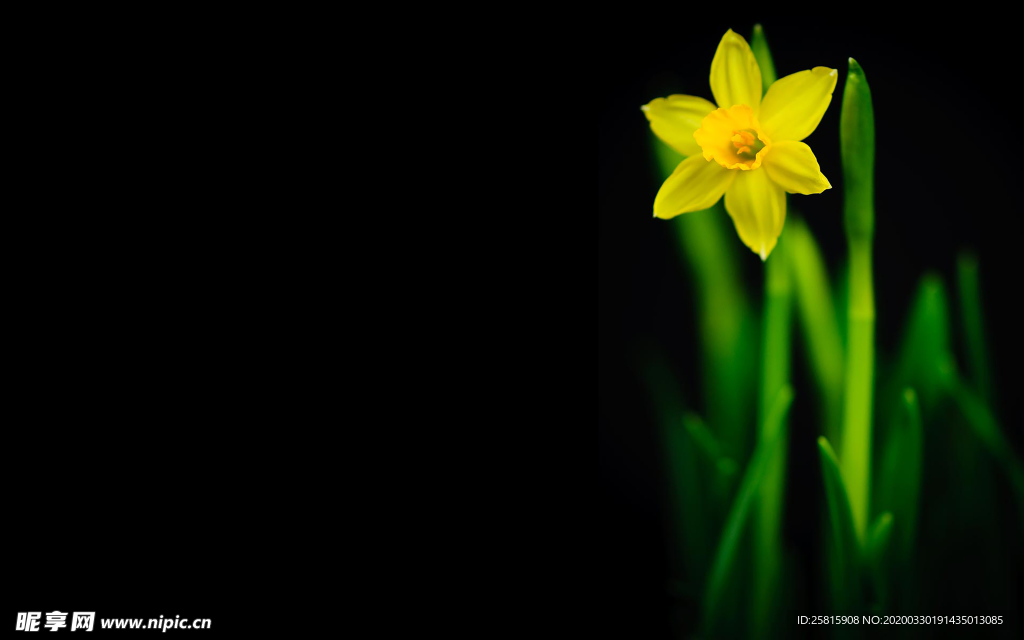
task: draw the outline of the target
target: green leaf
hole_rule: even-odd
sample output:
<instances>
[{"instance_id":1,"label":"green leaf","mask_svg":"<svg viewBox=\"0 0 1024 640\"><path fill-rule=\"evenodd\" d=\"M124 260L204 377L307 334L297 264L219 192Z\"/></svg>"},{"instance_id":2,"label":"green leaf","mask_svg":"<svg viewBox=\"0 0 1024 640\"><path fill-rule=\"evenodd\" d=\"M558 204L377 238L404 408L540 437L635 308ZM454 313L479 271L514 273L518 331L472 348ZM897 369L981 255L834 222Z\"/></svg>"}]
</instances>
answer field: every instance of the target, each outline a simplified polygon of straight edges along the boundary
<instances>
[{"instance_id":1,"label":"green leaf","mask_svg":"<svg viewBox=\"0 0 1024 640\"><path fill-rule=\"evenodd\" d=\"M1024 465L1014 453L1010 444L1006 439L996 417L980 396L955 376L950 385L949 391L956 404L965 416L970 427L1002 469L1008 478L1017 496L1019 516L1024 524Z\"/></svg>"},{"instance_id":2,"label":"green leaf","mask_svg":"<svg viewBox=\"0 0 1024 640\"><path fill-rule=\"evenodd\" d=\"M775 68L768 44L761 24L755 24L753 28L753 32L750 45L761 72L763 92L767 92L768 88L776 81L777 77Z\"/></svg>"},{"instance_id":3,"label":"green leaf","mask_svg":"<svg viewBox=\"0 0 1024 640\"><path fill-rule=\"evenodd\" d=\"M892 532L893 516L891 512L884 512L876 519L869 532L865 552L865 556L872 561L881 560L887 551Z\"/></svg>"},{"instance_id":4,"label":"green leaf","mask_svg":"<svg viewBox=\"0 0 1024 640\"><path fill-rule=\"evenodd\" d=\"M888 602L889 564L886 560L893 529L893 515L889 512L883 512L876 520L869 531L865 547L865 558L870 568L879 602L884 606Z\"/></svg>"},{"instance_id":5,"label":"green leaf","mask_svg":"<svg viewBox=\"0 0 1024 640\"><path fill-rule=\"evenodd\" d=\"M951 349L949 310L947 295L942 281L938 275L930 273L922 277L913 300L893 372L887 384L885 393L887 400L883 415L898 419L900 390L912 385L918 393L924 410L932 407L945 386L947 373L944 368Z\"/></svg>"},{"instance_id":6,"label":"green leaf","mask_svg":"<svg viewBox=\"0 0 1024 640\"><path fill-rule=\"evenodd\" d=\"M757 446L746 469L719 540L705 590L704 607L704 622L708 636L717 625L723 596L735 566L742 534L753 504L758 494L769 463L781 443L783 432L781 428L793 399L792 386L786 385L778 393L766 421L766 430L772 437L762 440Z\"/></svg>"},{"instance_id":7,"label":"green leaf","mask_svg":"<svg viewBox=\"0 0 1024 640\"><path fill-rule=\"evenodd\" d=\"M877 509L892 511L898 522L895 534L899 548L899 557L904 561L909 561L913 553L922 478L923 432L917 395L912 388L906 388L901 395L900 419L890 432L883 450L875 503Z\"/></svg>"},{"instance_id":8,"label":"green leaf","mask_svg":"<svg viewBox=\"0 0 1024 640\"><path fill-rule=\"evenodd\" d=\"M843 348L837 312L830 289L829 278L823 257L811 231L800 217L792 216L787 222L786 234L787 254L790 259L790 272L793 280L798 316L806 346L804 350L821 399L822 434L832 442L838 442L843 386Z\"/></svg>"},{"instance_id":9,"label":"green leaf","mask_svg":"<svg viewBox=\"0 0 1024 640\"><path fill-rule=\"evenodd\" d=\"M967 365L971 381L979 391L982 398L989 402L993 401L993 387L991 381L991 373L985 336L977 259L971 255L964 254L958 258L957 269L961 317L967 349Z\"/></svg>"},{"instance_id":10,"label":"green leaf","mask_svg":"<svg viewBox=\"0 0 1024 640\"><path fill-rule=\"evenodd\" d=\"M818 444L831 526L832 554L834 561L831 571L833 604L837 611L852 611L859 599L860 544L854 526L854 522L845 484L840 469L838 460L829 442L823 437L818 437Z\"/></svg>"},{"instance_id":11,"label":"green leaf","mask_svg":"<svg viewBox=\"0 0 1024 640\"><path fill-rule=\"evenodd\" d=\"M715 437L708 429L701 418L696 414L688 411L683 417L683 424L687 431L691 436L701 452L706 456L711 464L715 465L724 454L723 448Z\"/></svg>"},{"instance_id":12,"label":"green leaf","mask_svg":"<svg viewBox=\"0 0 1024 640\"><path fill-rule=\"evenodd\" d=\"M702 453L710 467L724 478L730 479L738 472L738 466L735 460L728 453L698 415L693 413L686 413L683 417L683 425L697 446L698 451Z\"/></svg>"},{"instance_id":13,"label":"green leaf","mask_svg":"<svg viewBox=\"0 0 1024 640\"><path fill-rule=\"evenodd\" d=\"M682 418L684 411L679 385L666 360L658 351L651 350L638 362L655 411L660 430L668 487L668 511L673 544L670 550L672 578L692 585L699 585L704 578L707 566L707 556L712 542L709 535L707 496L703 495L701 479L698 472L698 457L694 443L684 428Z\"/></svg>"},{"instance_id":14,"label":"green leaf","mask_svg":"<svg viewBox=\"0 0 1024 640\"><path fill-rule=\"evenodd\" d=\"M749 303L739 266L742 244L738 241L731 221L721 202L712 208L680 216L668 221L655 221L659 226L667 225L677 239L680 255L696 290L695 310L702 348L702 366L701 377L706 407L704 416L715 429L718 438L732 454L742 459L749 451L750 421L753 417L757 363L757 358L735 358L737 352L756 353L758 341L756 317ZM668 177L684 157L650 133L650 141L661 179Z\"/></svg>"},{"instance_id":15,"label":"green leaf","mask_svg":"<svg viewBox=\"0 0 1024 640\"><path fill-rule=\"evenodd\" d=\"M724 511L736 477L738 466L734 459L727 454L725 449L719 442L698 415L691 413L685 413L682 420L685 429L688 433L707 467L713 475L712 481L711 508L714 512L716 521L724 515Z\"/></svg>"}]
</instances>

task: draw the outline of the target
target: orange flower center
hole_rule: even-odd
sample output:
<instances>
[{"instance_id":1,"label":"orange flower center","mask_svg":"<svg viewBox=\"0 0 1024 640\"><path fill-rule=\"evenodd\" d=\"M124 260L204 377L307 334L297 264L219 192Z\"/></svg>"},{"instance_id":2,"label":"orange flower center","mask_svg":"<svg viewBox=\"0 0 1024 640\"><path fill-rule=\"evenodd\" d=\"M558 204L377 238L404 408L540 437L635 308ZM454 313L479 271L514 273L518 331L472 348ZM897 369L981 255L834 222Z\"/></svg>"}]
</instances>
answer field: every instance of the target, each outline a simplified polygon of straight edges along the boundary
<instances>
[{"instance_id":1,"label":"orange flower center","mask_svg":"<svg viewBox=\"0 0 1024 640\"><path fill-rule=\"evenodd\" d=\"M719 108L704 118L700 128L693 134L695 139L702 148L704 158L709 161L713 159L727 169L752 170L759 168L764 158L771 149L771 140L764 133L751 108L746 105L736 105L728 109Z\"/></svg>"},{"instance_id":2,"label":"orange flower center","mask_svg":"<svg viewBox=\"0 0 1024 640\"><path fill-rule=\"evenodd\" d=\"M733 132L735 135L731 139L736 150L737 155L744 156L754 159L757 153L764 145L757 136L755 132L747 130L737 130Z\"/></svg>"}]
</instances>

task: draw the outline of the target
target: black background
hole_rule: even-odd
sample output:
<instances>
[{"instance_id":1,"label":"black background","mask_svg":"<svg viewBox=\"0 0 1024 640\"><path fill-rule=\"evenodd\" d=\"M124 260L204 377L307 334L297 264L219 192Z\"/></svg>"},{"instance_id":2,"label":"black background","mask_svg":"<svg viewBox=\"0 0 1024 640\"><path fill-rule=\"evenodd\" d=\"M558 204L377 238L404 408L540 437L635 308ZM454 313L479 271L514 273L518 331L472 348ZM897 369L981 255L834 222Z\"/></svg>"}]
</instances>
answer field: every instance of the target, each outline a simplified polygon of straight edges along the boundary
<instances>
[{"instance_id":1,"label":"black background","mask_svg":"<svg viewBox=\"0 0 1024 640\"><path fill-rule=\"evenodd\" d=\"M41 634L46 612L96 611L95 632L131 636L127 630L100 630L100 618L209 618L211 629L166 631L210 637L243 637L274 622L269 605L282 609L295 588L280 577L295 549L280 534L295 536L299 496L288 488L295 479L283 470L294 442L281 433L298 418L298 407L282 413L289 388L279 381L283 366L276 361L281 273L251 231L266 220L253 212L244 217L210 204L210 193L190 175L191 153L149 128L143 156L122 155L124 139L137 133L127 116L104 112L113 90L136 66L123 65L108 71L112 83L96 83L90 122L108 132L107 139L74 171L62 172L47 157L17 165L24 179L5 227L8 309L5 457L6 497L5 632L13 633L16 612L42 612ZM56 124L42 139L57 157L83 149L66 137L82 126L77 122ZM148 118L165 117L168 111L156 109L136 116L139 127L153 127ZM194 131L210 134L209 123L194 121ZM168 178L181 171L181 182Z\"/></svg>"},{"instance_id":2,"label":"black background","mask_svg":"<svg viewBox=\"0 0 1024 640\"><path fill-rule=\"evenodd\" d=\"M311 462L312 436L302 430L326 423L310 417L328 379L302 359L326 349L309 345L317 329L307 306L323 299L307 290L316 275L328 272L309 232L293 236L287 222L311 189L294 189L298 126L289 111L309 104L289 83L306 78L290 64L323 41L309 36L308 18L274 14L159 9L159 15L44 8L45 16L9 16L7 85L8 139L5 210L0 227L5 299L4 384L4 634L13 634L17 612L41 612L40 635L48 611L69 613L77 611L96 611L95 633L133 636L129 630L100 630L100 618L209 618L211 629L166 632L211 637L259 637L287 623L293 636L302 616L294 603L325 593L308 577L327 562L318 537L329 530L317 522L328 509L306 509L328 489L327 466ZM314 181L329 163L318 163L300 178Z\"/></svg>"},{"instance_id":3,"label":"black background","mask_svg":"<svg viewBox=\"0 0 1024 640\"><path fill-rule=\"evenodd\" d=\"M281 505L280 471L284 447L277 447L278 459L267 459L267 443L282 424L271 410L274 394L260 394L261 363L254 358L259 331L253 331L253 309L242 303L241 283L228 287L222 280L225 239L207 223L207 250L190 234L166 229L136 241L136 251L119 244L127 234L103 235L91 219L80 232L58 240L48 228L22 226L19 256L37 255L33 274L19 300L37 299L18 309L12 331L13 374L8 385L8 496L5 624L11 632L16 611L40 611L42 633L47 611L69 612L67 634L73 611L96 611L95 632L133 635L129 630L100 630L100 618L210 618L210 630L170 630L166 633L200 633L206 637L235 637L266 622L257 612L281 588L275 576L281 553L269 540L288 518ZM60 225L66 231L75 224L63 219Z\"/></svg>"},{"instance_id":4,"label":"black background","mask_svg":"<svg viewBox=\"0 0 1024 640\"><path fill-rule=\"evenodd\" d=\"M599 100L599 421L601 566L603 615L636 637L669 637L663 474L653 413L634 364L639 349L652 344L665 352L691 397L699 397L696 360L698 354L690 284L680 264L670 223L651 218L652 203L660 182L650 157L647 122L638 107L656 97L680 92L713 100L708 83L710 63L722 34L730 27L749 40L754 21L762 21L779 77L818 65L840 70L833 101L816 131L807 140L835 189L821 195L791 198L818 240L833 278L846 254L841 212L841 172L838 137L841 97L850 55L863 66L874 97L877 147L876 164L875 272L878 347L883 356L895 350L917 282L926 270L941 275L954 306L956 255L966 248L979 257L987 335L997 373L999 412L1010 439L1021 452L1022 400L1019 393L1022 226L1019 196L1022 119L1022 57L1018 40L996 19L937 22L928 16L898 24L888 16L801 20L746 14L705 19L650 8L642 23L607 22L595 47ZM794 414L793 441L809 444L793 449L787 519L815 521L818 500L813 416ZM763 264L744 247L742 271L758 307ZM787 524L787 545L798 547L813 542L809 526ZM794 359L798 385L805 375L800 357ZM959 342L958 318L954 318L954 343Z\"/></svg>"},{"instance_id":5,"label":"black background","mask_svg":"<svg viewBox=\"0 0 1024 640\"><path fill-rule=\"evenodd\" d=\"M300 375L279 361L286 335L289 355L303 351L282 326L281 308L297 314L295 284L283 295L285 235L278 230L272 243L263 233L281 207L266 183L256 189L255 103L248 91L267 88L276 67L262 60L273 47L243 40L266 32L240 27L249 18L194 14L81 16L55 11L46 17L10 21L18 33L8 44L14 56L9 68L10 158L2 233L5 294L4 491L4 634L13 634L17 612L41 612L40 635L48 611L68 612L68 634L73 611L95 611L94 634L131 635L131 630L101 630L100 618L210 618L210 629L166 631L199 637L251 637L273 626L300 588L281 573L301 566L294 545L302 499L288 470L297 441L281 433L302 418L281 378ZM163 635L149 628L138 636Z\"/></svg>"}]
</instances>

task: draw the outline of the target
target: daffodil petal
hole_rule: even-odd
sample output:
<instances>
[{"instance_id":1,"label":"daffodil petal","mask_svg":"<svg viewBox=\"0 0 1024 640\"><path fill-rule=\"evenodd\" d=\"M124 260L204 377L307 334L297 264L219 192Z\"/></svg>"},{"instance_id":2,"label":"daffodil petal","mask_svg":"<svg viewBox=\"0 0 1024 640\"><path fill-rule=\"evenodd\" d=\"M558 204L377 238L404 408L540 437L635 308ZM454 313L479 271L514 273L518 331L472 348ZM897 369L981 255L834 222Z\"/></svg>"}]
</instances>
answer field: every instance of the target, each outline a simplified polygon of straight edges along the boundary
<instances>
[{"instance_id":1,"label":"daffodil petal","mask_svg":"<svg viewBox=\"0 0 1024 640\"><path fill-rule=\"evenodd\" d=\"M715 99L719 107L727 109L738 104L745 104L751 107L756 117L761 102L762 90L760 69L750 47L745 39L729 29L721 40L712 62L710 76L710 84Z\"/></svg>"},{"instance_id":2,"label":"daffodil petal","mask_svg":"<svg viewBox=\"0 0 1024 640\"><path fill-rule=\"evenodd\" d=\"M814 131L830 104L838 75L835 69L824 67L816 67L812 69L795 73L778 80L770 86L764 97L759 119L766 132L776 141L792 140L797 141L803 140Z\"/></svg>"},{"instance_id":3,"label":"daffodil petal","mask_svg":"<svg viewBox=\"0 0 1024 640\"><path fill-rule=\"evenodd\" d=\"M654 206L654 216L664 219L669 219L680 214L707 209L716 203L727 190L739 172L725 169L716 162L706 160L699 154L690 157L680 163L671 176L664 182L655 199Z\"/></svg>"},{"instance_id":4,"label":"daffodil petal","mask_svg":"<svg viewBox=\"0 0 1024 640\"><path fill-rule=\"evenodd\" d=\"M807 195L820 193L832 186L821 172L819 164L809 146L803 142L785 141L774 145L761 163L770 178L787 192Z\"/></svg>"},{"instance_id":5,"label":"daffodil petal","mask_svg":"<svg viewBox=\"0 0 1024 640\"><path fill-rule=\"evenodd\" d=\"M774 248L784 225L786 210L785 191L771 180L765 170L741 171L725 193L725 206L734 223L741 240L764 261Z\"/></svg>"},{"instance_id":6,"label":"daffodil petal","mask_svg":"<svg viewBox=\"0 0 1024 640\"><path fill-rule=\"evenodd\" d=\"M692 134L701 127L702 120L717 107L705 98L678 94L674 94L664 98L657 98L641 108L649 121L652 131L663 141L681 154L688 156L701 154L701 149Z\"/></svg>"}]
</instances>

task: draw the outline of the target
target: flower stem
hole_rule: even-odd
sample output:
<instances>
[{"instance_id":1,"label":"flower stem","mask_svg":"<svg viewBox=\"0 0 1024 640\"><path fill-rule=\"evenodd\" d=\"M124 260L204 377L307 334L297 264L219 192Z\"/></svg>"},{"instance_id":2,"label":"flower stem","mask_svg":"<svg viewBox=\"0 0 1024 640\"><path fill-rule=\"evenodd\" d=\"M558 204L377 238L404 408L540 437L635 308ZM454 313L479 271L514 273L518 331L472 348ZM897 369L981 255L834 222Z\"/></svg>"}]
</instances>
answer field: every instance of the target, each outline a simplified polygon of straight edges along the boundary
<instances>
[{"instance_id":1,"label":"flower stem","mask_svg":"<svg viewBox=\"0 0 1024 640\"><path fill-rule=\"evenodd\" d=\"M754 520L754 561L755 583L753 629L757 634L773 627L771 618L778 607L776 598L782 591L779 584L782 554L781 523L785 491L788 431L785 419L773 425L769 419L776 398L781 390L789 384L790 376L792 287L787 253L789 249L788 242L781 239L771 257L765 264L765 293L762 347L761 395L759 413L759 443L765 443L777 437L779 442L768 461L761 487L758 505Z\"/></svg>"}]
</instances>

